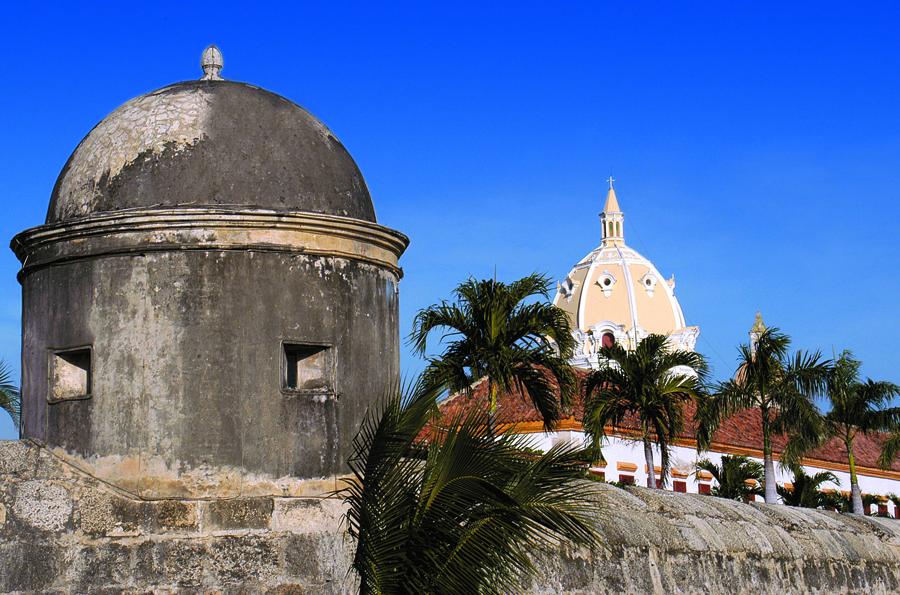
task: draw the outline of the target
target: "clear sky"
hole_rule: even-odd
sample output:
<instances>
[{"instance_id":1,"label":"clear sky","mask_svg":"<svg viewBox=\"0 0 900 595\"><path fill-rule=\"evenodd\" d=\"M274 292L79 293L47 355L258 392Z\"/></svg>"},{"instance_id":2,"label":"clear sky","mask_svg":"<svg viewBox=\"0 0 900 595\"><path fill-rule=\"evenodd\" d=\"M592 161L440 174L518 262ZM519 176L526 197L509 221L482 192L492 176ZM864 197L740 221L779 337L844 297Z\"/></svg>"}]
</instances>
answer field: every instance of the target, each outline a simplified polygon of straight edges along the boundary
<instances>
[{"instance_id":1,"label":"clear sky","mask_svg":"<svg viewBox=\"0 0 900 595\"><path fill-rule=\"evenodd\" d=\"M669 3L595 2L571 3L393 3L391 8L331 1L266 7L259 3L120 3L73 8L74 4L7 5L0 26L0 55L4 56L0 153L3 211L0 238L42 223L55 177L78 142L102 117L129 98L179 80L199 78L199 54L208 43L217 43L225 55L224 77L270 88L309 109L331 128L354 156L368 182L380 222L410 235L401 288L401 334L407 334L415 311L446 296L467 275L513 279L537 270L557 279L599 242L598 210L611 172L626 219L626 241L654 262L664 276L676 273L678 295L689 324L701 325L699 345L721 377L729 373L757 309L805 348L851 349L864 361L863 373L900 382L900 35L900 12L890 3L718 3ZM20 294L13 252L0 250L0 356L19 368ZM411 374L422 365L406 352L402 367ZM12 437L11 425L1 419L0 437Z\"/></svg>"}]
</instances>

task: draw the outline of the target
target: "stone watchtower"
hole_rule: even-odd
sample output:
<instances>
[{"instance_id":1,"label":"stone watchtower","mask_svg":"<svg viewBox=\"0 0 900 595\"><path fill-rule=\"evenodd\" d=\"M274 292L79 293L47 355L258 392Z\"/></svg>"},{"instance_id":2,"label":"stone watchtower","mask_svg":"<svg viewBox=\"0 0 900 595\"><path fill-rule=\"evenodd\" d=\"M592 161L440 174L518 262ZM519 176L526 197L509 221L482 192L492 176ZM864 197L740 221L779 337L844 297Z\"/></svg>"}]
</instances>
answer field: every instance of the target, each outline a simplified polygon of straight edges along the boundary
<instances>
[{"instance_id":1,"label":"stone watchtower","mask_svg":"<svg viewBox=\"0 0 900 595\"><path fill-rule=\"evenodd\" d=\"M22 263L19 279L23 288L22 436L44 444L95 475L146 497L307 493L334 487L318 481L343 472L351 441L368 405L394 385L398 377L398 260L408 241L402 234L378 225L366 183L348 151L318 119L285 98L252 85L221 80L222 55L213 45L203 53L203 79L174 84L129 101L102 120L75 149L55 183L45 224L16 235L11 246Z\"/></svg>"}]
</instances>

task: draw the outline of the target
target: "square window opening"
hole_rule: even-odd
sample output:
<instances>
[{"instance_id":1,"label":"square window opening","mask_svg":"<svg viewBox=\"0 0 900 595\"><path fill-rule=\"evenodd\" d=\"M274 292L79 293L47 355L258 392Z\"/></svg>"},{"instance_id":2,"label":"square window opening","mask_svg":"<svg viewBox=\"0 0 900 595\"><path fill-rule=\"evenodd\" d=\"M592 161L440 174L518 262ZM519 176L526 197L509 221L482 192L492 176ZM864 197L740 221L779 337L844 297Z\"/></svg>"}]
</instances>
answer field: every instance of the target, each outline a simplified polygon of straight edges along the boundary
<instances>
[{"instance_id":1,"label":"square window opening","mask_svg":"<svg viewBox=\"0 0 900 595\"><path fill-rule=\"evenodd\" d=\"M673 483L673 491L680 493L687 493L687 486L685 481L674 480Z\"/></svg>"},{"instance_id":2,"label":"square window opening","mask_svg":"<svg viewBox=\"0 0 900 595\"><path fill-rule=\"evenodd\" d=\"M333 386L333 362L332 351L328 346L320 345L289 343L283 343L283 376L282 389L289 391L296 391L324 393L332 392Z\"/></svg>"},{"instance_id":3,"label":"square window opening","mask_svg":"<svg viewBox=\"0 0 900 595\"><path fill-rule=\"evenodd\" d=\"M636 484L635 483L635 479L633 475L621 475L620 473L619 478L619 482L623 484L632 485Z\"/></svg>"},{"instance_id":4,"label":"square window opening","mask_svg":"<svg viewBox=\"0 0 900 595\"><path fill-rule=\"evenodd\" d=\"M49 401L53 402L71 400L85 399L90 397L92 388L91 349L86 348L52 352L50 356L50 387Z\"/></svg>"},{"instance_id":5,"label":"square window opening","mask_svg":"<svg viewBox=\"0 0 900 595\"><path fill-rule=\"evenodd\" d=\"M707 495L711 494L711 485L706 483L701 483L699 484L698 485L698 493L703 494L707 494Z\"/></svg>"}]
</instances>

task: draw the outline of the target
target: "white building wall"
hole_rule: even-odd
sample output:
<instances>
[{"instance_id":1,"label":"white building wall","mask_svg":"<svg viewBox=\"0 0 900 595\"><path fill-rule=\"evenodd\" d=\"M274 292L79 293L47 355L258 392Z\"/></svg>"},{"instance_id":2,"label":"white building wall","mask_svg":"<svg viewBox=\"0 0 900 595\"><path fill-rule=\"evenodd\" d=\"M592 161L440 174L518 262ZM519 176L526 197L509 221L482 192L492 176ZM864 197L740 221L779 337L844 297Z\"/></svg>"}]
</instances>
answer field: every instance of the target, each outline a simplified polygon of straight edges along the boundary
<instances>
[{"instance_id":1,"label":"white building wall","mask_svg":"<svg viewBox=\"0 0 900 595\"><path fill-rule=\"evenodd\" d=\"M591 468L595 472L603 472L605 480L609 482L620 481L623 476L633 476L635 485L647 486L647 473L642 443L617 437L608 437L602 445L602 452L607 466ZM696 463L699 459L706 458L718 465L724 453L710 451L698 455L695 449L675 445L672 449L671 468L687 473L687 478L675 478L670 475L666 490L673 490L673 480L685 481L687 493L700 493L700 484L715 484L714 480L708 481L698 480L694 472ZM556 432L527 434L528 443L531 447L545 451L558 442L584 444L587 439L585 433L579 430L565 430ZM858 474L859 484L863 493L885 496L889 494L900 494L900 481ZM839 479L839 486L830 482L823 484L822 489L850 490L850 477L848 472L839 471L809 466L803 466L808 475L830 470ZM780 484L792 482L792 474L786 469L782 469L776 461L776 482ZM887 504L890 517L898 517L896 506L890 500ZM636 465L637 469L633 471L618 470L618 463ZM659 467L659 451L654 444L654 465ZM747 457L762 462L762 458ZM763 501L760 496L757 501Z\"/></svg>"}]
</instances>

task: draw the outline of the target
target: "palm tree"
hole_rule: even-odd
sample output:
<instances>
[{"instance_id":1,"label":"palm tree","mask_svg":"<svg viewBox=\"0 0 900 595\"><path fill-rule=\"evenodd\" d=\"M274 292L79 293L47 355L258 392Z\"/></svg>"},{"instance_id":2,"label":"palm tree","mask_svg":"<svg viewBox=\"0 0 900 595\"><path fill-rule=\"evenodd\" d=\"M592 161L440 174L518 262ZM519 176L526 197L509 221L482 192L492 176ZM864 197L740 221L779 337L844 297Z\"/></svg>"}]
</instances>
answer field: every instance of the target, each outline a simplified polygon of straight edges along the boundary
<instances>
[{"instance_id":1,"label":"palm tree","mask_svg":"<svg viewBox=\"0 0 900 595\"><path fill-rule=\"evenodd\" d=\"M703 459L697 462L696 466L697 470L708 471L718 483L710 490L713 496L743 501L752 496L763 495L760 485L763 479L763 464L743 456L738 456L722 455L721 464L717 465L708 459Z\"/></svg>"},{"instance_id":2,"label":"palm tree","mask_svg":"<svg viewBox=\"0 0 900 595\"><path fill-rule=\"evenodd\" d=\"M708 444L713 432L722 420L742 410L753 409L759 412L763 441L765 503L778 504L772 443L772 436L789 430L803 440L814 441L821 431L820 414L813 401L814 396L823 389L829 365L818 352L810 353L799 351L792 357L788 355L790 338L774 327L760 332L755 341L740 346L739 365L734 379L719 384L712 398L705 401L698 415L701 428L698 434L698 444Z\"/></svg>"},{"instance_id":3,"label":"palm tree","mask_svg":"<svg viewBox=\"0 0 900 595\"><path fill-rule=\"evenodd\" d=\"M838 438L845 448L850 471L851 495L854 513L863 515L863 502L857 476L854 439L861 434L871 434L885 431L900 434L900 407L888 407L894 396L900 394L900 387L890 382L868 380L862 381L859 374L861 362L853 358L851 351L844 351L828 372L825 392L830 410L822 417L821 432L809 439L799 436L791 440L786 451L795 460L802 454L834 438ZM888 468L897 454L890 438L884 445L880 464Z\"/></svg>"},{"instance_id":4,"label":"palm tree","mask_svg":"<svg viewBox=\"0 0 900 595\"><path fill-rule=\"evenodd\" d=\"M824 509L832 509L838 512L850 512L852 509L852 503L849 494L845 496L843 492L836 490L829 490L822 493L822 501Z\"/></svg>"},{"instance_id":5,"label":"palm tree","mask_svg":"<svg viewBox=\"0 0 900 595\"><path fill-rule=\"evenodd\" d=\"M339 493L348 505L348 530L357 543L352 567L359 577L361 593L506 593L519 580L535 573L530 554L562 542L593 547L599 538L595 529L596 495L584 479L592 452L569 446L556 446L541 455L527 449L522 437L504 433L495 436L487 430L487 413L475 409L446 428L436 429L434 392L420 388L409 396L389 398L379 416L368 415L355 439L349 464L354 476Z\"/></svg>"},{"instance_id":6,"label":"palm tree","mask_svg":"<svg viewBox=\"0 0 900 595\"><path fill-rule=\"evenodd\" d=\"M7 363L0 359L0 408L8 413L12 419L16 429L19 429L21 418L21 397L19 388L12 381L12 373Z\"/></svg>"},{"instance_id":7,"label":"palm tree","mask_svg":"<svg viewBox=\"0 0 900 595\"><path fill-rule=\"evenodd\" d=\"M434 305L420 311L415 318L410 339L416 353L424 356L428 336L437 329L443 329L443 338L452 338L439 358L430 358L424 376L426 384L450 390L468 392L476 381L487 378L489 398L488 410L493 421L499 391L510 392L518 387L526 394L542 416L546 428L551 429L560 418L562 409L568 405L575 391L576 378L568 362L572 355L574 342L568 318L563 310L545 301L525 303L531 297L549 298L550 280L543 275L533 274L509 284L492 280L477 280L470 278L455 289L456 302Z\"/></svg>"},{"instance_id":8,"label":"palm tree","mask_svg":"<svg viewBox=\"0 0 900 595\"><path fill-rule=\"evenodd\" d=\"M809 476L801 465L791 464L789 468L793 476L792 488L788 489L781 485L777 485L777 492L785 505L810 508L826 508L831 501L828 495L821 491L821 485L827 482L832 482L840 486L838 478L832 473L827 471L819 472Z\"/></svg>"},{"instance_id":9,"label":"palm tree","mask_svg":"<svg viewBox=\"0 0 900 595\"><path fill-rule=\"evenodd\" d=\"M684 406L687 401L702 397L707 364L699 353L669 349L667 336L651 334L642 340L633 351L628 351L618 345L603 348L600 353L605 359L598 370L592 372L586 383L584 422L585 431L591 436L595 447L599 448L608 426L620 426L630 416L637 416L639 424L639 439L643 444L648 473L647 486L656 489L652 443L656 443L660 448L661 486L666 484L670 463L670 443L684 428Z\"/></svg>"}]
</instances>

